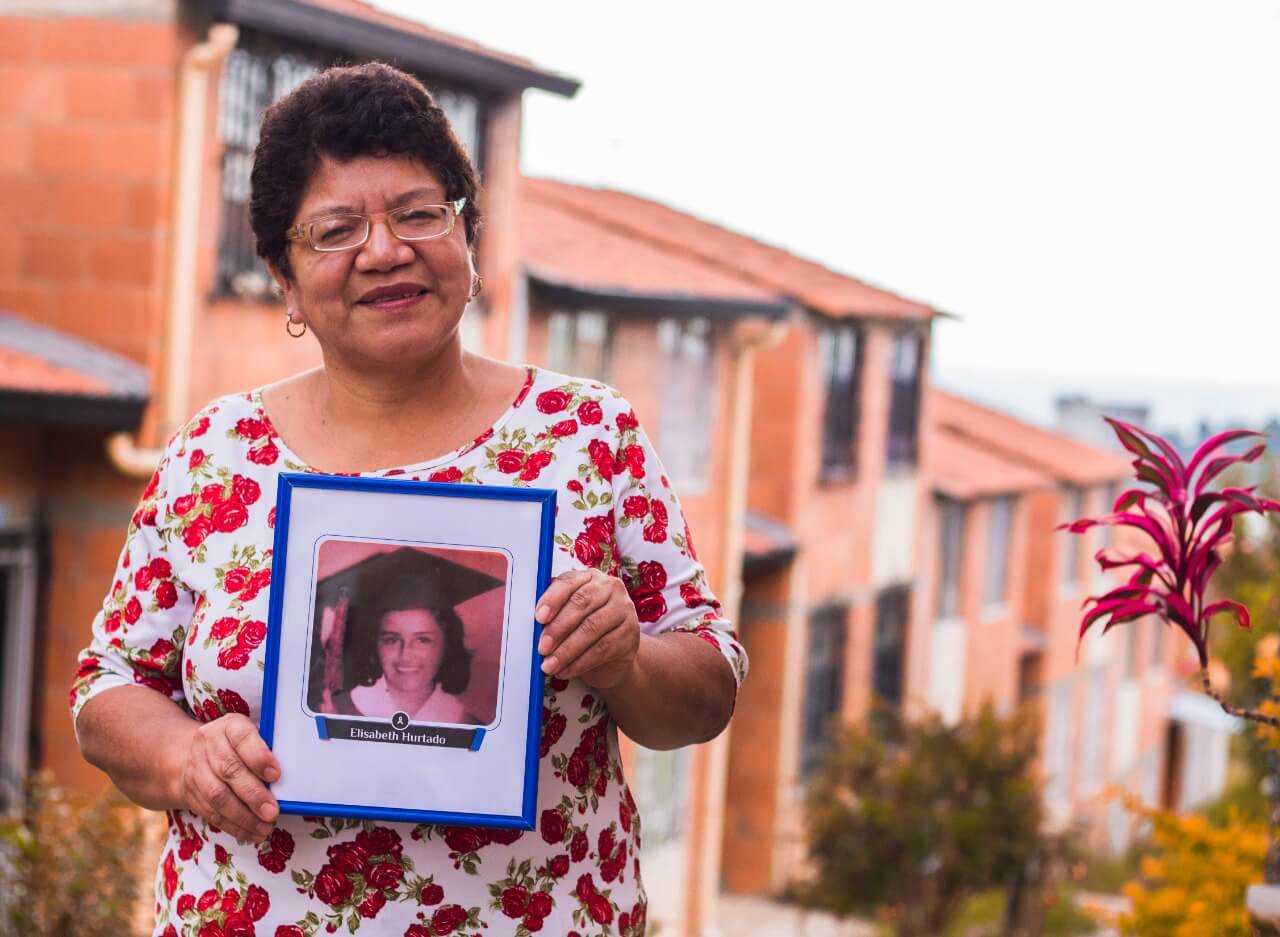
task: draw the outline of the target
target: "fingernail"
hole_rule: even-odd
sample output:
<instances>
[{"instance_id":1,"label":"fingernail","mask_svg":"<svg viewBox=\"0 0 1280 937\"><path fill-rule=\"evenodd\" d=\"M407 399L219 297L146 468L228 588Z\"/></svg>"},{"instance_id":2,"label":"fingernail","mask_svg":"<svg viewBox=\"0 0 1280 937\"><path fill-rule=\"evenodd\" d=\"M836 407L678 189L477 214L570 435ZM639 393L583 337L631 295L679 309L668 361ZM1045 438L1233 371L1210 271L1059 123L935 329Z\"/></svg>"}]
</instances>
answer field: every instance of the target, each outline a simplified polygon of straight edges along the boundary
<instances>
[{"instance_id":1,"label":"fingernail","mask_svg":"<svg viewBox=\"0 0 1280 937\"><path fill-rule=\"evenodd\" d=\"M278 769L269 766L264 772L264 778L269 782L274 782L278 780L280 775Z\"/></svg>"},{"instance_id":2,"label":"fingernail","mask_svg":"<svg viewBox=\"0 0 1280 937\"><path fill-rule=\"evenodd\" d=\"M541 668L544 674L549 674L553 672L557 665L557 660L553 657L547 657L542 663Z\"/></svg>"},{"instance_id":3,"label":"fingernail","mask_svg":"<svg viewBox=\"0 0 1280 937\"><path fill-rule=\"evenodd\" d=\"M549 620L550 614L550 607L544 604L538 606L535 613L535 618L541 623L545 623Z\"/></svg>"},{"instance_id":4,"label":"fingernail","mask_svg":"<svg viewBox=\"0 0 1280 937\"><path fill-rule=\"evenodd\" d=\"M537 649L539 654L546 655L552 648L552 642L549 636L544 635L540 640Z\"/></svg>"}]
</instances>

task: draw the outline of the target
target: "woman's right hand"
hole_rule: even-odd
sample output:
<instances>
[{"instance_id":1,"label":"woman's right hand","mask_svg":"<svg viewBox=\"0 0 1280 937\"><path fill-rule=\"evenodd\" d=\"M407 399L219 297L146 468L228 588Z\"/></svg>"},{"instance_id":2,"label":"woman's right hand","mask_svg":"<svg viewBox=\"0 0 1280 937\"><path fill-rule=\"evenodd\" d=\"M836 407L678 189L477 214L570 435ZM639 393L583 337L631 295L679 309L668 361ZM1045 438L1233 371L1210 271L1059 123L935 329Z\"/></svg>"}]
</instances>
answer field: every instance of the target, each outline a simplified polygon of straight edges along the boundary
<instances>
[{"instance_id":1,"label":"woman's right hand","mask_svg":"<svg viewBox=\"0 0 1280 937\"><path fill-rule=\"evenodd\" d=\"M200 725L195 730L177 773L175 798L207 822L230 834L243 843L260 843L270 836L279 813L278 803L266 786L280 778L280 765L252 722L243 715L232 713Z\"/></svg>"}]
</instances>

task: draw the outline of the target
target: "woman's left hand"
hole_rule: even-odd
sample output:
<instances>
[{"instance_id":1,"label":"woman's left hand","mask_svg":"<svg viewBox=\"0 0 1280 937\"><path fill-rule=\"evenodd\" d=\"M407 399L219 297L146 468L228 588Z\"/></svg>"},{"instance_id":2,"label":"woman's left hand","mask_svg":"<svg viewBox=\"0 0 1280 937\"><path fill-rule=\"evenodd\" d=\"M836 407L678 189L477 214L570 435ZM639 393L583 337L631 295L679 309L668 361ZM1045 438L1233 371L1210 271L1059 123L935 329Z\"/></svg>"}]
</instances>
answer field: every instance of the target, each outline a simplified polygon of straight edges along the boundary
<instances>
[{"instance_id":1,"label":"woman's left hand","mask_svg":"<svg viewBox=\"0 0 1280 937\"><path fill-rule=\"evenodd\" d=\"M621 579L593 570L570 570L555 578L538 603L534 617L544 625L538 649L544 657L542 668L547 675L565 679L578 678L598 689L609 689L623 682L634 666L641 638L635 607Z\"/></svg>"}]
</instances>

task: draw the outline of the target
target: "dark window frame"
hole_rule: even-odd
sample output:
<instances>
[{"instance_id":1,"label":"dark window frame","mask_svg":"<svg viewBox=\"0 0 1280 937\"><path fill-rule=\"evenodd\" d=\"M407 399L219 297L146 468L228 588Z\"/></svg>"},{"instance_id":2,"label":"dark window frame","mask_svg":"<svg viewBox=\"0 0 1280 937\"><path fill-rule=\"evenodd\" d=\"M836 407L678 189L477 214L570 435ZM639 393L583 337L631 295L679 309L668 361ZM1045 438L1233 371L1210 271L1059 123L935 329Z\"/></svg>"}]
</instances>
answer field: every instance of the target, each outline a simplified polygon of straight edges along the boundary
<instances>
[{"instance_id":1,"label":"dark window frame","mask_svg":"<svg viewBox=\"0 0 1280 937\"><path fill-rule=\"evenodd\" d=\"M889 415L887 438L887 464L892 467L914 466L918 461L920 412L925 344L925 335L916 328L897 332L892 336L889 366L890 390ZM909 373L902 373L903 342L914 342L914 360L909 363Z\"/></svg>"},{"instance_id":2,"label":"dark window frame","mask_svg":"<svg viewBox=\"0 0 1280 937\"><path fill-rule=\"evenodd\" d=\"M865 340L864 328L848 323L830 323L819 329L819 361L823 392L823 409L820 439L820 464L819 481L826 483L849 481L857 474L858 434L860 420L860 388Z\"/></svg>"},{"instance_id":3,"label":"dark window frame","mask_svg":"<svg viewBox=\"0 0 1280 937\"><path fill-rule=\"evenodd\" d=\"M704 317L661 317L656 323L660 362L661 383L657 389L660 400L659 451L670 480L683 493L704 492L710 482L710 468L713 446L716 364L715 346L716 337L712 322Z\"/></svg>"},{"instance_id":4,"label":"dark window frame","mask_svg":"<svg viewBox=\"0 0 1280 937\"><path fill-rule=\"evenodd\" d=\"M989 608L1002 607L1007 604L1012 538L1017 510L1017 501L1014 495L1002 495L991 499L989 504L986 567L984 571L983 596L984 605Z\"/></svg>"},{"instance_id":5,"label":"dark window frame","mask_svg":"<svg viewBox=\"0 0 1280 937\"><path fill-rule=\"evenodd\" d=\"M607 384L612 383L611 376L615 351L618 323L614 315L606 311L591 309L555 309L548 312L546 339L546 361L549 369L577 377L588 378ZM598 319L603 329L603 337L600 343L600 367L596 368L584 363L578 353L578 335L588 317ZM567 322L571 331L567 351L559 352L553 343L557 341L557 322Z\"/></svg>"},{"instance_id":6,"label":"dark window frame","mask_svg":"<svg viewBox=\"0 0 1280 937\"><path fill-rule=\"evenodd\" d=\"M962 575L965 529L968 518L968 505L963 501L938 495L935 500L939 517L939 559L935 619L941 621L956 619L960 617L962 591Z\"/></svg>"},{"instance_id":7,"label":"dark window frame","mask_svg":"<svg viewBox=\"0 0 1280 937\"><path fill-rule=\"evenodd\" d=\"M820 768L831 746L833 729L842 712L844 679L850 608L845 604L827 604L814 609L809 616L805 666L805 686L803 699L800 755L802 773L808 776Z\"/></svg>"},{"instance_id":8,"label":"dark window frame","mask_svg":"<svg viewBox=\"0 0 1280 937\"><path fill-rule=\"evenodd\" d=\"M876 596L872 662L872 694L877 703L900 707L905 700L906 673L911 624L911 607L912 591L909 585L900 584L882 588Z\"/></svg>"},{"instance_id":9,"label":"dark window frame","mask_svg":"<svg viewBox=\"0 0 1280 937\"><path fill-rule=\"evenodd\" d=\"M1064 540L1059 575L1060 588L1065 592L1079 591L1084 585L1084 553L1081 535L1063 531L1059 534ZM1064 523L1070 523L1083 516L1085 500L1085 489L1077 485L1064 485L1061 490L1061 509Z\"/></svg>"}]
</instances>

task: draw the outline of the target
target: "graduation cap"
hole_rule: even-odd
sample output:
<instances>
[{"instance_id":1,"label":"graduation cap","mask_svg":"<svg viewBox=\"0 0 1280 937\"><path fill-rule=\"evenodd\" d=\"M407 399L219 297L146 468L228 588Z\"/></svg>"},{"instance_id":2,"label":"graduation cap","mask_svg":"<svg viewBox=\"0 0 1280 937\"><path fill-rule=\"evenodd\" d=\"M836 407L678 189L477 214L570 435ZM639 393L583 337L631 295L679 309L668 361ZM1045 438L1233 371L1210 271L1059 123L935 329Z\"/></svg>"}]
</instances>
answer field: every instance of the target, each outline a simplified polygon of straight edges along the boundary
<instances>
[{"instance_id":1,"label":"graduation cap","mask_svg":"<svg viewBox=\"0 0 1280 937\"><path fill-rule=\"evenodd\" d=\"M456 608L467 600L504 585L503 581L433 553L427 553L411 547L402 548L372 556L320 581L317 586L317 610L327 605L335 605L343 588L347 589L353 607L366 611L400 608Z\"/></svg>"},{"instance_id":2,"label":"graduation cap","mask_svg":"<svg viewBox=\"0 0 1280 937\"><path fill-rule=\"evenodd\" d=\"M314 634L319 635L325 609L343 605L345 613L340 641L345 648L343 677L335 681L346 688L362 678L365 667L364 658L372 656L378 623L385 612L406 608L455 609L469 599L503 586L503 581L440 556L410 547L401 548L369 557L319 581L316 590ZM312 646L312 669L324 667L324 650L318 640ZM315 707L322 684L313 680L310 692Z\"/></svg>"}]
</instances>

